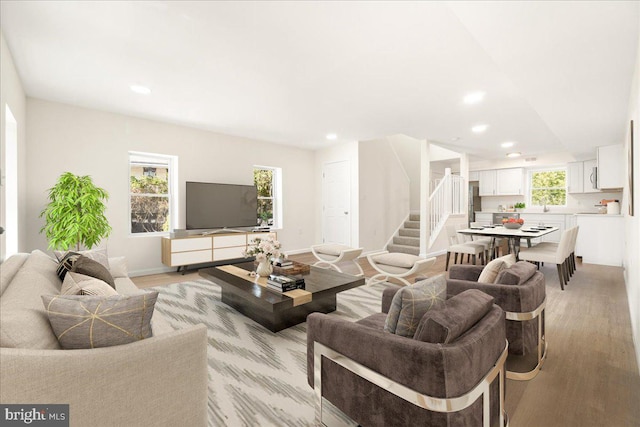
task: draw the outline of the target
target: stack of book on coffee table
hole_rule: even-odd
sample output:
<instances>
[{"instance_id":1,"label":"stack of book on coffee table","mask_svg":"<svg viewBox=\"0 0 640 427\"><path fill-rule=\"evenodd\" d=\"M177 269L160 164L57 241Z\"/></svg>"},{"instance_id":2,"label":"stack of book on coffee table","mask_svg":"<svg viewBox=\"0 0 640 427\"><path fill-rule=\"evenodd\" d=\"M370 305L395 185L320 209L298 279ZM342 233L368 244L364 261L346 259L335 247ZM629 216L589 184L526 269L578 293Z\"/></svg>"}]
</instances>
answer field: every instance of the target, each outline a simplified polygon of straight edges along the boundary
<instances>
[{"instance_id":1,"label":"stack of book on coffee table","mask_svg":"<svg viewBox=\"0 0 640 427\"><path fill-rule=\"evenodd\" d=\"M287 292L297 289L305 289L305 285L304 278L292 276L276 274L270 274L267 280L267 285L268 289L273 290L280 293Z\"/></svg>"},{"instance_id":2,"label":"stack of book on coffee table","mask_svg":"<svg viewBox=\"0 0 640 427\"><path fill-rule=\"evenodd\" d=\"M294 265L293 261L283 258L278 258L273 261L273 265L280 268L285 269L290 269L294 267Z\"/></svg>"}]
</instances>

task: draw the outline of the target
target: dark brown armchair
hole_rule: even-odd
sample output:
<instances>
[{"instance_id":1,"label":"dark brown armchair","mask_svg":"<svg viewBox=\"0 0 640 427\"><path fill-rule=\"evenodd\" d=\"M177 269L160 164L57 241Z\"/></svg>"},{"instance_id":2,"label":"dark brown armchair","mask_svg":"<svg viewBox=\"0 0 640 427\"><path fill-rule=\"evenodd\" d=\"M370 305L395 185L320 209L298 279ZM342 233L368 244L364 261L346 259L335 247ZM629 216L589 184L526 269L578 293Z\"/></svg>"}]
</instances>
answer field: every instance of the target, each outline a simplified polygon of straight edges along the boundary
<instances>
[{"instance_id":1,"label":"dark brown armchair","mask_svg":"<svg viewBox=\"0 0 640 427\"><path fill-rule=\"evenodd\" d=\"M495 303L505 311L506 317L506 335L509 342L509 358L507 362L507 378L518 380L527 380L535 377L545 361L547 352L547 344L545 334L544 312L546 305L546 291L544 275L531 263L521 261L501 272L496 280L500 283L480 283L478 279L483 268L482 266L463 265L455 265L450 268L447 284L447 295L452 296L470 289L477 289L493 297Z\"/></svg>"},{"instance_id":2,"label":"dark brown armchair","mask_svg":"<svg viewBox=\"0 0 640 427\"><path fill-rule=\"evenodd\" d=\"M323 417L322 403L323 397L361 426L504 426L507 420L504 411L504 365L507 354L504 314L491 297L477 291L466 292L446 301L442 307L435 308L425 314L442 318L454 322L440 330L457 331L442 342L426 342L421 339L434 341L423 334L429 328L419 329L414 338L400 336L384 331L385 320L393 294L400 288L394 286L386 289L382 303L382 312L354 322L319 313L310 314L307 319L308 333L307 362L309 384L314 388L316 396L316 423L321 426ZM484 304L483 311L471 312L480 304Z\"/></svg>"}]
</instances>

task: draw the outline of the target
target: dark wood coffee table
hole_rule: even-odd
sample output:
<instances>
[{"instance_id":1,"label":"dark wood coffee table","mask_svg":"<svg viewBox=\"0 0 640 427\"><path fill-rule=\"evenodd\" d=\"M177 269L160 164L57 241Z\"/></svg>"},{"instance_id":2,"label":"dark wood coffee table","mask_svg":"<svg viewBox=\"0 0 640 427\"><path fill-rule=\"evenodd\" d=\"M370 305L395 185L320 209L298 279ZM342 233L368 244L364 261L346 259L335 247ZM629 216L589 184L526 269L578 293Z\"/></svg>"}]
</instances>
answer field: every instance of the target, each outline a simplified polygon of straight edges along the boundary
<instances>
[{"instance_id":1,"label":"dark wood coffee table","mask_svg":"<svg viewBox=\"0 0 640 427\"><path fill-rule=\"evenodd\" d=\"M306 321L307 315L313 312L329 313L336 310L336 294L349 289L363 285L365 281L363 276L354 276L327 269L311 266L307 273L302 274L305 280L305 288L310 294L298 299L270 290L256 282L256 278L252 277L248 274L256 268L253 262L201 269L199 273L202 277L221 286L222 290L222 302L228 305L272 331L275 332Z\"/></svg>"}]
</instances>

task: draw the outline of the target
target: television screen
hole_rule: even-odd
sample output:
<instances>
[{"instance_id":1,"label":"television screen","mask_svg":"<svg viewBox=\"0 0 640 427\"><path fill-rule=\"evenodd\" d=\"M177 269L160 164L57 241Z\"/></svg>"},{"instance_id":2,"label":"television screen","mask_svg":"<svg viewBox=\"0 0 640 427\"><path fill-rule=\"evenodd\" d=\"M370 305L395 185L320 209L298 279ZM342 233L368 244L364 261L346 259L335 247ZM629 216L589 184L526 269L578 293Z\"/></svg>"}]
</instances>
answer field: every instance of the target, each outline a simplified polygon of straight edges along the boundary
<instances>
[{"instance_id":1,"label":"television screen","mask_svg":"<svg viewBox=\"0 0 640 427\"><path fill-rule=\"evenodd\" d=\"M198 229L225 228L240 227L252 227L257 225L257 191L255 186L213 183L186 182L186 229Z\"/></svg>"}]
</instances>

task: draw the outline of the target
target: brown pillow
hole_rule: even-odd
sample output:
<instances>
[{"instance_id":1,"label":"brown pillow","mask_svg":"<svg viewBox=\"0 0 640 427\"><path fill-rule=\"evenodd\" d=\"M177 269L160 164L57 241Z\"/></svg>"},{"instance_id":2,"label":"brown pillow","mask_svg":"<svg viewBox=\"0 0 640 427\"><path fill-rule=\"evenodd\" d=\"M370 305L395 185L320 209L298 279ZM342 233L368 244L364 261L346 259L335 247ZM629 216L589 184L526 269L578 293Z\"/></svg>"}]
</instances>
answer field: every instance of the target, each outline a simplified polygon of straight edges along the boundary
<instances>
[{"instance_id":1,"label":"brown pillow","mask_svg":"<svg viewBox=\"0 0 640 427\"><path fill-rule=\"evenodd\" d=\"M89 276L94 277L103 281L107 283L115 289L115 282L112 276L108 270L103 265L98 262L88 258L82 255L80 255L78 259L74 262L71 268L71 271Z\"/></svg>"},{"instance_id":2,"label":"brown pillow","mask_svg":"<svg viewBox=\"0 0 640 427\"><path fill-rule=\"evenodd\" d=\"M73 272L68 272L63 282L60 294L63 295L86 295L103 296L118 295L117 291L105 282L90 276L85 275Z\"/></svg>"},{"instance_id":3,"label":"brown pillow","mask_svg":"<svg viewBox=\"0 0 640 427\"><path fill-rule=\"evenodd\" d=\"M495 281L496 284L513 285L521 285L530 279L534 275L537 270L536 266L534 264L524 261L520 261L510 267L502 270L498 275Z\"/></svg>"},{"instance_id":4,"label":"brown pillow","mask_svg":"<svg viewBox=\"0 0 640 427\"><path fill-rule=\"evenodd\" d=\"M413 338L424 342L448 344L454 341L470 329L490 311L493 305L494 298L476 289L469 289L447 300L440 306L427 312L422 318L415 333Z\"/></svg>"}]
</instances>

